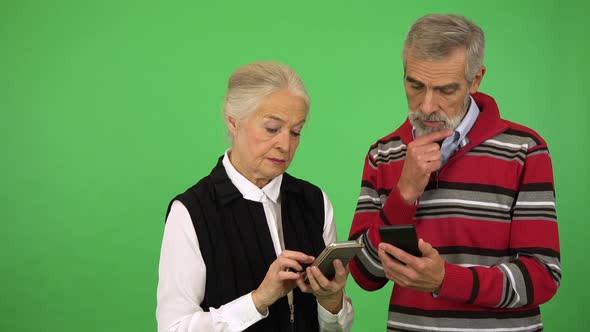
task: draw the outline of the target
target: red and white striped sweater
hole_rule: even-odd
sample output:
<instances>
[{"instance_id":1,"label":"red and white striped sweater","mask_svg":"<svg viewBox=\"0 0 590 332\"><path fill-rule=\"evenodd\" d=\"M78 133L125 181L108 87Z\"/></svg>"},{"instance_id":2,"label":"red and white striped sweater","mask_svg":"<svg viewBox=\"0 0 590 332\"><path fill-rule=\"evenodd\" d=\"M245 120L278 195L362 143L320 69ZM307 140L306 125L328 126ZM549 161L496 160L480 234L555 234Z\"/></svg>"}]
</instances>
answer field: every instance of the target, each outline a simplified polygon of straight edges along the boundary
<instances>
[{"instance_id":1,"label":"red and white striped sweater","mask_svg":"<svg viewBox=\"0 0 590 332\"><path fill-rule=\"evenodd\" d=\"M394 132L382 138L370 148L365 160L360 194L349 237L364 243L366 247L350 264L351 273L358 284L366 290L377 290L387 283L376 249L380 241L378 227L388 224L414 224L419 237L432 244L445 260L445 276L438 296L405 288L395 285L390 299L388 331L539 331L543 328L538 306L547 301L556 293L561 277L559 246L552 167L546 143L537 133L526 127L501 119L495 101L488 95L477 93L472 95L481 112L475 124L467 136L467 144L458 150L431 180L417 205L407 206L400 197L397 184L403 166L407 144L413 140L411 124L407 121Z\"/></svg>"}]
</instances>

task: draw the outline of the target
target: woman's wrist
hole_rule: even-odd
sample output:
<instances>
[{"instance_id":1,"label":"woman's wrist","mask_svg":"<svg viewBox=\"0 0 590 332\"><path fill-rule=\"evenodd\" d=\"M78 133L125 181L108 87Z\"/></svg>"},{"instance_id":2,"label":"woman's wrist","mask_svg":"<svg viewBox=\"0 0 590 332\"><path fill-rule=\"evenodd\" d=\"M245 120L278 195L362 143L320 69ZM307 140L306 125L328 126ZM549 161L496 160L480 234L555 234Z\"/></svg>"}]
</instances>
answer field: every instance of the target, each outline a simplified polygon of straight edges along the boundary
<instances>
[{"instance_id":1,"label":"woman's wrist","mask_svg":"<svg viewBox=\"0 0 590 332\"><path fill-rule=\"evenodd\" d=\"M322 307L328 311L333 314L337 314L342 308L343 294L343 290L340 290L332 295L323 297L318 297L318 302Z\"/></svg>"},{"instance_id":2,"label":"woman's wrist","mask_svg":"<svg viewBox=\"0 0 590 332\"><path fill-rule=\"evenodd\" d=\"M257 294L258 288L251 293L251 294L253 302L257 310L261 315L265 315L267 314L269 305L266 304L263 299L261 299L258 293Z\"/></svg>"}]
</instances>

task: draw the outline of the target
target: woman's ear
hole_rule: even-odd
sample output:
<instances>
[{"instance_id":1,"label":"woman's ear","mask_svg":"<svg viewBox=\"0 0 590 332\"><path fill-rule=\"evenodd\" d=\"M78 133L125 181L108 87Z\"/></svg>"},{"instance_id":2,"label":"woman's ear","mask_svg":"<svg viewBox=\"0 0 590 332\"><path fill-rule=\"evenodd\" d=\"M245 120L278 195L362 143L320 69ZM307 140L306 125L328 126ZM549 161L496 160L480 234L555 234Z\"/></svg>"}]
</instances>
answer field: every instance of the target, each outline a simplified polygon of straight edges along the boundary
<instances>
[{"instance_id":1,"label":"woman's ear","mask_svg":"<svg viewBox=\"0 0 590 332\"><path fill-rule=\"evenodd\" d=\"M238 124L237 120L234 117L226 115L225 118L226 125L230 134L233 136L235 136L237 132Z\"/></svg>"}]
</instances>

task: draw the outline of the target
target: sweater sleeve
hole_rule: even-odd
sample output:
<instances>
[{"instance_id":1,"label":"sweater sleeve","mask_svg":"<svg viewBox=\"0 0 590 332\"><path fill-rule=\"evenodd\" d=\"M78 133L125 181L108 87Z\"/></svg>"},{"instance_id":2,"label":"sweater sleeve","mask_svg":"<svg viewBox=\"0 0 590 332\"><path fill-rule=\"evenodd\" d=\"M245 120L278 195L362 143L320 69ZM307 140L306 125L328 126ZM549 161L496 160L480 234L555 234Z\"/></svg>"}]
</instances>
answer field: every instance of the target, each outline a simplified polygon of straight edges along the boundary
<instances>
[{"instance_id":1,"label":"sweater sleeve","mask_svg":"<svg viewBox=\"0 0 590 332\"><path fill-rule=\"evenodd\" d=\"M366 246L362 250L350 263L350 270L353 277L359 286L366 290L377 290L384 286L388 280L385 277L382 264L378 256L378 245L381 241L379 233L379 227L391 224L405 224L412 223L413 216L418 206L413 205L407 205L401 197L396 185L391 188L384 188L379 180L384 176L379 165L381 161L378 147L370 150L365 159L360 193L349 236L350 239L354 239ZM403 160L394 160L387 164L388 167L403 167ZM400 149L405 149L405 145L400 145ZM387 183L397 183L397 179L395 181Z\"/></svg>"},{"instance_id":2,"label":"sweater sleeve","mask_svg":"<svg viewBox=\"0 0 590 332\"><path fill-rule=\"evenodd\" d=\"M444 280L438 296L441 299L473 304L478 306L500 308L515 308L539 305L549 300L556 292L560 284L561 276L559 243L555 202L555 195L551 162L547 147L544 142L527 150L526 157L515 202L513 206L509 244L512 259L508 262L489 267L478 266L466 267L446 263Z\"/></svg>"}]
</instances>

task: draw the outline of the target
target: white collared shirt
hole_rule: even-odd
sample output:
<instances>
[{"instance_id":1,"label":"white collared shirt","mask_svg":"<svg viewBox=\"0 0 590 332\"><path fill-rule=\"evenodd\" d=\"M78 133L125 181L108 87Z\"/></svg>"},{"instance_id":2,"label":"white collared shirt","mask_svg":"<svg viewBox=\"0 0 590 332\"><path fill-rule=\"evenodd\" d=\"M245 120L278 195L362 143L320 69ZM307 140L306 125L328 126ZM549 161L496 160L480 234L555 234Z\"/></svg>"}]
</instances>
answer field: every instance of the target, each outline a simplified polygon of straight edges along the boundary
<instances>
[{"instance_id":1,"label":"white collared shirt","mask_svg":"<svg viewBox=\"0 0 590 332\"><path fill-rule=\"evenodd\" d=\"M201 331L242 331L265 317L258 312L249 293L234 300L218 308L209 308L209 312L204 311L200 306L204 296L206 280L206 267L201 254L197 238L189 212L181 202L174 200L165 225L160 258L156 316L158 323L158 331L192 332ZM229 178L245 199L262 203L276 255L280 255L284 249L280 208L280 189L282 181L282 175L276 177L261 189L248 180L236 170L230 162L226 151L222 162ZM318 304L318 318L321 331L348 331L352 328L353 311L350 299L345 293L342 310L334 316ZM333 218L333 207L323 191L325 220L323 231L323 238L326 245L336 241L336 230Z\"/></svg>"}]
</instances>

